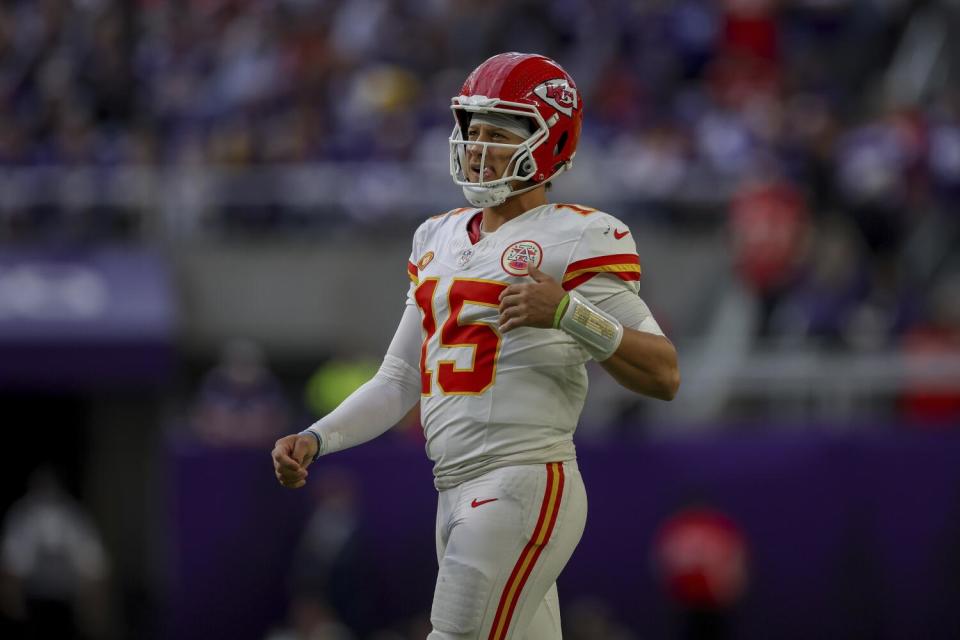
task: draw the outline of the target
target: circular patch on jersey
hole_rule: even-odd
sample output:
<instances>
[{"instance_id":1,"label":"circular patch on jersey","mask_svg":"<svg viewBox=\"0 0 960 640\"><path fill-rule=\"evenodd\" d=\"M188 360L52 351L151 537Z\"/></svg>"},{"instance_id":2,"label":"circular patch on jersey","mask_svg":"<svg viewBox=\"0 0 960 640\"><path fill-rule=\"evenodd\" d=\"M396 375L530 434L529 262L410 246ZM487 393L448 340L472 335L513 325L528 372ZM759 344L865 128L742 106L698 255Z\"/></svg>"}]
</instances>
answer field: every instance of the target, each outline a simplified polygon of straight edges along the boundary
<instances>
[{"instance_id":1,"label":"circular patch on jersey","mask_svg":"<svg viewBox=\"0 0 960 640\"><path fill-rule=\"evenodd\" d=\"M507 247L501 257L501 265L505 272L514 276L522 276L527 275L529 263L539 268L542 261L543 253L542 249L539 244L531 240L523 240L514 243Z\"/></svg>"},{"instance_id":2,"label":"circular patch on jersey","mask_svg":"<svg viewBox=\"0 0 960 640\"><path fill-rule=\"evenodd\" d=\"M434 257L434 253L432 251L428 251L418 260L417 265L419 270L424 270Z\"/></svg>"}]
</instances>

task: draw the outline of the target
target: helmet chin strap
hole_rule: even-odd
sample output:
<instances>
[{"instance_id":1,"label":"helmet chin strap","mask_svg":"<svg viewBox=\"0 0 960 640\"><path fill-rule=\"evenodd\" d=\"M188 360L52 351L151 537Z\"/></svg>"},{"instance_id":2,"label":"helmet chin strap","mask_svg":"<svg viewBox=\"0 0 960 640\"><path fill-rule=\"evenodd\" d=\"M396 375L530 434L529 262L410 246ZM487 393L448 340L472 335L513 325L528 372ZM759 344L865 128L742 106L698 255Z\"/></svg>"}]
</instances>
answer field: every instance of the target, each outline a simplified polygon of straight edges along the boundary
<instances>
[{"instance_id":1,"label":"helmet chin strap","mask_svg":"<svg viewBox=\"0 0 960 640\"><path fill-rule=\"evenodd\" d=\"M562 166L547 179L540 183L536 183L522 189L514 190L506 183L487 187L468 185L463 186L463 193L472 206L483 208L494 207L504 203L508 198L528 192L541 186L561 174L568 167Z\"/></svg>"},{"instance_id":2,"label":"helmet chin strap","mask_svg":"<svg viewBox=\"0 0 960 640\"><path fill-rule=\"evenodd\" d=\"M510 184L501 184L489 187L473 186L466 185L462 187L464 195L473 206L483 208L498 206L506 201L509 197L515 193L510 188Z\"/></svg>"}]
</instances>

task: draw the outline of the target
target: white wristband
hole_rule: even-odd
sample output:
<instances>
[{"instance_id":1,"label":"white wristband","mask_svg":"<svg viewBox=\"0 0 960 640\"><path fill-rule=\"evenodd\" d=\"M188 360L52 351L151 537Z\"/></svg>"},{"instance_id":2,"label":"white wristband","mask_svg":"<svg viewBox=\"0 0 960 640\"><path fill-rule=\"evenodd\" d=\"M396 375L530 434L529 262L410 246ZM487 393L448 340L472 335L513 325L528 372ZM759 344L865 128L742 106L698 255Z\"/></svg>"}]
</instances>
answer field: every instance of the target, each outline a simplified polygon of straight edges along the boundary
<instances>
[{"instance_id":1,"label":"white wristband","mask_svg":"<svg viewBox=\"0 0 960 640\"><path fill-rule=\"evenodd\" d=\"M588 301L579 293L572 291L568 293L569 303L557 326L572 337L587 350L591 357L598 361L606 360L618 349L623 336L624 329L620 321Z\"/></svg>"}]
</instances>

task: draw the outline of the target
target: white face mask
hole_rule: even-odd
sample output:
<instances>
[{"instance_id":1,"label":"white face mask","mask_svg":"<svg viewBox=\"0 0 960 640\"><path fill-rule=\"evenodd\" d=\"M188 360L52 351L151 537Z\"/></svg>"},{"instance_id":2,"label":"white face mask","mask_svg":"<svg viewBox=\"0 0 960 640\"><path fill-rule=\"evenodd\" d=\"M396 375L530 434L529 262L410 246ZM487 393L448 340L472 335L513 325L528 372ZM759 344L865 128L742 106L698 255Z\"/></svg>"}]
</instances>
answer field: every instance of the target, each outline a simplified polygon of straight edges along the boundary
<instances>
[{"instance_id":1,"label":"white face mask","mask_svg":"<svg viewBox=\"0 0 960 640\"><path fill-rule=\"evenodd\" d=\"M536 183L522 189L513 189L513 183L526 182L536 175L538 169L532 151L549 137L547 127L539 116L518 116L516 111L488 107L482 111L472 111L470 124L485 124L506 130L525 139L519 143L474 142L464 138L464 132L458 120L449 139L451 150L450 173L456 184L462 187L465 197L474 207L492 207L503 203L510 197L538 187ZM485 168L487 151L491 148L507 148L515 150L508 163L508 169L502 177L492 180L472 182L467 179L465 169L467 145L482 147L480 173L482 177ZM526 120L538 127L532 135Z\"/></svg>"}]
</instances>

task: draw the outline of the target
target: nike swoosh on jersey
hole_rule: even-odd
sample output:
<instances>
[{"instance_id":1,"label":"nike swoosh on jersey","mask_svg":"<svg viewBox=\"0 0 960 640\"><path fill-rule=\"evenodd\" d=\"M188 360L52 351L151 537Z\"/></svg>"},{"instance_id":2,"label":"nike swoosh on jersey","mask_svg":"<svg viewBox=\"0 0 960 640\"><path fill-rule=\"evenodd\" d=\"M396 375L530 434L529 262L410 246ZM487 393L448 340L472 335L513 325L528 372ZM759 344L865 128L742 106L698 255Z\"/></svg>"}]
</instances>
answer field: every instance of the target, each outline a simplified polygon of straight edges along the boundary
<instances>
[{"instance_id":1,"label":"nike swoosh on jersey","mask_svg":"<svg viewBox=\"0 0 960 640\"><path fill-rule=\"evenodd\" d=\"M475 497L471 503L471 508L476 508L485 504L498 500L498 498L494 498L481 500L477 500Z\"/></svg>"},{"instance_id":2,"label":"nike swoosh on jersey","mask_svg":"<svg viewBox=\"0 0 960 640\"><path fill-rule=\"evenodd\" d=\"M622 232L616 229L615 229L613 234L614 236L617 240L621 239L630 233L629 229Z\"/></svg>"}]
</instances>

